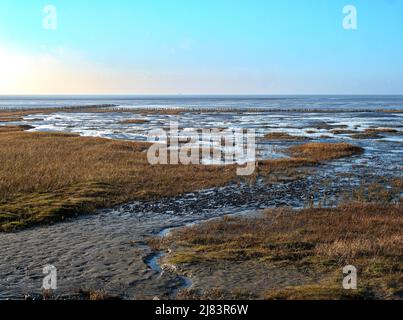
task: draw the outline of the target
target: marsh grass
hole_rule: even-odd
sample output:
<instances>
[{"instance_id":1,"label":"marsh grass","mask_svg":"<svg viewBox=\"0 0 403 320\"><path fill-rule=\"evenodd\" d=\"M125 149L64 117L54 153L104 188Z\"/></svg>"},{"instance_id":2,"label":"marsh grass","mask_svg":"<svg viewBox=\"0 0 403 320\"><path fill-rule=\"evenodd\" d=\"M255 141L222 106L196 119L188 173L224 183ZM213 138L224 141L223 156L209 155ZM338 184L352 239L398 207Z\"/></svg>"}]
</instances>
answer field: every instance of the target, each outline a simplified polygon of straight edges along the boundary
<instances>
[{"instance_id":1,"label":"marsh grass","mask_svg":"<svg viewBox=\"0 0 403 320\"><path fill-rule=\"evenodd\" d=\"M329 132L336 135L337 135L354 134L358 132L354 130L344 129L332 129L334 130L330 130Z\"/></svg>"},{"instance_id":2,"label":"marsh grass","mask_svg":"<svg viewBox=\"0 0 403 320\"><path fill-rule=\"evenodd\" d=\"M218 166L188 165L163 165L151 166L148 162L146 153L149 147L147 143L120 141L89 137L81 137L75 134L57 133L41 133L25 132L31 126L2 126L0 130L0 161L2 165L0 169L0 231L9 232L40 224L47 224L59 221L85 213L92 213L101 208L109 207L133 200L150 200L173 196L202 189L221 186L240 180L236 175L236 165ZM326 160L352 154L357 151L356 147L345 144L308 144L289 149L292 154L299 153L297 157L259 163L259 167L255 174L263 174L276 170L287 170L316 164L318 160ZM320 153L321 157L317 158L316 153Z\"/></svg>"},{"instance_id":3,"label":"marsh grass","mask_svg":"<svg viewBox=\"0 0 403 320\"><path fill-rule=\"evenodd\" d=\"M102 290L95 290L80 288L82 289L77 290L77 291L74 296L70 298L70 300L74 299L76 300L97 301L118 300L122 300L122 297L117 296L108 294L106 291Z\"/></svg>"},{"instance_id":4,"label":"marsh grass","mask_svg":"<svg viewBox=\"0 0 403 320\"><path fill-rule=\"evenodd\" d=\"M267 140L286 141L303 141L310 140L310 138L309 137L299 136L294 136L289 134L285 132L272 132L265 135L265 139Z\"/></svg>"},{"instance_id":5,"label":"marsh grass","mask_svg":"<svg viewBox=\"0 0 403 320\"><path fill-rule=\"evenodd\" d=\"M285 174L290 178L294 177L298 178L301 174L300 169L302 169L316 166L323 162L348 157L360 154L364 152L364 149L354 145L346 143L319 143L315 142L292 146L282 151L290 156L289 157L269 160L262 160L257 162L256 175L267 176L278 173Z\"/></svg>"},{"instance_id":6,"label":"marsh grass","mask_svg":"<svg viewBox=\"0 0 403 320\"><path fill-rule=\"evenodd\" d=\"M21 121L23 119L20 117L0 117L0 123L13 122Z\"/></svg>"},{"instance_id":7,"label":"marsh grass","mask_svg":"<svg viewBox=\"0 0 403 320\"><path fill-rule=\"evenodd\" d=\"M149 120L143 119L127 119L129 120L125 120L118 122L121 124L144 124L149 122Z\"/></svg>"},{"instance_id":8,"label":"marsh grass","mask_svg":"<svg viewBox=\"0 0 403 320\"><path fill-rule=\"evenodd\" d=\"M352 156L360 154L364 152L363 148L351 144L345 143L309 143L305 144L291 147L286 151L294 157L307 159L314 161L325 161L343 158Z\"/></svg>"},{"instance_id":9,"label":"marsh grass","mask_svg":"<svg viewBox=\"0 0 403 320\"><path fill-rule=\"evenodd\" d=\"M154 239L150 242L160 250L170 247L171 251L167 258L168 262L185 270L199 264L216 271L231 272L231 266L239 265L247 261L266 265L271 268L287 268L292 266L299 270L301 276L308 270L317 276L310 281L297 285L280 287L276 290L263 290L260 298L273 299L309 299L398 298L403 288L403 257L401 249L403 245L403 209L401 205L353 202L341 205L337 208L323 209L316 208L300 210L284 209L268 210L262 217L254 218L227 217L195 226L180 229L164 239ZM342 289L342 267L352 264L359 269L359 291L346 291ZM250 283L254 281L248 269ZM263 276L257 272L255 278Z\"/></svg>"},{"instance_id":10,"label":"marsh grass","mask_svg":"<svg viewBox=\"0 0 403 320\"><path fill-rule=\"evenodd\" d=\"M37 299L45 301L102 301L123 300L123 296L112 295L103 290L94 290L85 288L81 288L76 290L72 294L66 295L58 295L56 291L50 290L43 290L41 295Z\"/></svg>"},{"instance_id":11,"label":"marsh grass","mask_svg":"<svg viewBox=\"0 0 403 320\"><path fill-rule=\"evenodd\" d=\"M0 126L0 133L1 133L20 132L29 130L34 128L34 127L27 125L17 125L15 126Z\"/></svg>"},{"instance_id":12,"label":"marsh grass","mask_svg":"<svg viewBox=\"0 0 403 320\"><path fill-rule=\"evenodd\" d=\"M350 193L344 196L345 201L375 202L381 204L399 203L401 199L400 198L402 191L402 180L401 176L400 178L395 178L390 181L376 181L368 183L362 182L360 186L356 188Z\"/></svg>"},{"instance_id":13,"label":"marsh grass","mask_svg":"<svg viewBox=\"0 0 403 320\"><path fill-rule=\"evenodd\" d=\"M0 169L0 231L12 231L38 224L55 222L82 213L90 213L99 208L109 207L132 200L148 200L172 196L205 188L225 185L235 178L235 170L234 166L168 165L152 166L148 164L146 152L149 146L145 143L137 143L79 136L72 134L40 133L20 132L21 128L12 127L0 132L0 161L2 165Z\"/></svg>"},{"instance_id":14,"label":"marsh grass","mask_svg":"<svg viewBox=\"0 0 403 320\"><path fill-rule=\"evenodd\" d=\"M364 130L366 131L364 132L369 133L397 133L398 131L397 129L391 128L369 128Z\"/></svg>"},{"instance_id":15,"label":"marsh grass","mask_svg":"<svg viewBox=\"0 0 403 320\"><path fill-rule=\"evenodd\" d=\"M351 135L350 137L354 139L380 139L384 137L377 132L369 131L366 132L362 132Z\"/></svg>"}]
</instances>

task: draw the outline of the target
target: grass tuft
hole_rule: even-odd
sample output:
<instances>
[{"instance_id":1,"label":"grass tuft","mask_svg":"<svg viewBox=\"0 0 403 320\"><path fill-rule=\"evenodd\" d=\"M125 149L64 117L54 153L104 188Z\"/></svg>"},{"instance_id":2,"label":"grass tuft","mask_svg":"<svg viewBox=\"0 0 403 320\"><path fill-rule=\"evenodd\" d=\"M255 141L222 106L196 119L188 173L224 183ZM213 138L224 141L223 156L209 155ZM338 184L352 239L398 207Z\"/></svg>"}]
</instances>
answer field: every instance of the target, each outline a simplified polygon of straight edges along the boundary
<instances>
[{"instance_id":1,"label":"grass tuft","mask_svg":"<svg viewBox=\"0 0 403 320\"><path fill-rule=\"evenodd\" d=\"M397 294L403 289L402 274L403 269L402 258L403 237L401 233L403 226L403 209L401 205L354 202L341 205L337 208L322 209L318 208L300 210L284 209L269 209L262 217L252 218L228 217L195 226L180 229L163 239L154 239L154 245L162 249L170 247L171 251L167 258L169 263L179 266L179 270L196 270L192 275L197 278L197 271L200 265L214 273L239 273L239 281L247 274L248 279L243 290L254 290L247 284L257 282L263 275L256 270L283 270L286 275L288 268L293 268L283 285L274 290L270 288L259 288L260 298L271 299L348 299L397 298ZM355 265L359 271L359 290L353 292L342 290L342 268L347 265ZM314 274L312 278L305 278L308 273ZM256 269L255 274L251 271L253 265Z\"/></svg>"},{"instance_id":2,"label":"grass tuft","mask_svg":"<svg viewBox=\"0 0 403 320\"><path fill-rule=\"evenodd\" d=\"M310 140L310 138L309 137L299 136L294 136L284 132L273 132L265 135L265 139L267 140L286 141L303 141Z\"/></svg>"},{"instance_id":3,"label":"grass tuft","mask_svg":"<svg viewBox=\"0 0 403 320\"><path fill-rule=\"evenodd\" d=\"M308 159L312 161L325 161L343 158L363 153L364 149L360 147L346 143L309 143L304 145L294 146L288 149L288 153L295 157L300 158L304 158Z\"/></svg>"}]
</instances>

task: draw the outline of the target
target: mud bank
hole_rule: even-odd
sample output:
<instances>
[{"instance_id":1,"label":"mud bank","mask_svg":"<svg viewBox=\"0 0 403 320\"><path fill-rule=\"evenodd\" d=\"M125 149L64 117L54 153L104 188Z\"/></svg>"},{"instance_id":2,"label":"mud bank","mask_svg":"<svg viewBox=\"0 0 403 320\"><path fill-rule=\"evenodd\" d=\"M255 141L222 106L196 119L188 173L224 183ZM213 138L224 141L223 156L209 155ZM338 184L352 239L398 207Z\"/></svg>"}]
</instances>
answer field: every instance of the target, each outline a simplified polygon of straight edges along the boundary
<instances>
[{"instance_id":1,"label":"mud bank","mask_svg":"<svg viewBox=\"0 0 403 320\"><path fill-rule=\"evenodd\" d=\"M139 204L132 204L132 212L128 211L126 206L103 211L97 215L84 217L64 223L22 231L14 234L0 234L0 242L2 249L0 263L0 299L23 299L25 295L42 294L42 268L48 264L55 265L58 273L58 290L54 293L59 296L70 296L80 289L89 290L99 290L128 299L172 298L179 289L188 286L187 280L170 272L162 272L157 263L157 258L145 242L146 238L157 234L166 229L184 225L221 216L229 212L233 212L234 208L206 210L200 213L189 212L185 216L167 212L163 213L139 211L133 209Z\"/></svg>"}]
</instances>

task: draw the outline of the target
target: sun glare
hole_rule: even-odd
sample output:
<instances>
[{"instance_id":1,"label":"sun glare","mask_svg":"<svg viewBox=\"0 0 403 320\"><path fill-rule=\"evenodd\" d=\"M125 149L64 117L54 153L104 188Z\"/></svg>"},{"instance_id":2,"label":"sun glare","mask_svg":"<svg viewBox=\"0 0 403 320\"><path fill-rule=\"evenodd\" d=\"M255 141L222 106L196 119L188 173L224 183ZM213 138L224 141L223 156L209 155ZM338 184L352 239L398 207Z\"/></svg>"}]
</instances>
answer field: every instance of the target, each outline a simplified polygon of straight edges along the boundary
<instances>
[{"instance_id":1,"label":"sun glare","mask_svg":"<svg viewBox=\"0 0 403 320\"><path fill-rule=\"evenodd\" d=\"M2 49L0 49L0 93L17 93L26 82L27 76L31 72L33 65L33 59L27 56Z\"/></svg>"}]
</instances>

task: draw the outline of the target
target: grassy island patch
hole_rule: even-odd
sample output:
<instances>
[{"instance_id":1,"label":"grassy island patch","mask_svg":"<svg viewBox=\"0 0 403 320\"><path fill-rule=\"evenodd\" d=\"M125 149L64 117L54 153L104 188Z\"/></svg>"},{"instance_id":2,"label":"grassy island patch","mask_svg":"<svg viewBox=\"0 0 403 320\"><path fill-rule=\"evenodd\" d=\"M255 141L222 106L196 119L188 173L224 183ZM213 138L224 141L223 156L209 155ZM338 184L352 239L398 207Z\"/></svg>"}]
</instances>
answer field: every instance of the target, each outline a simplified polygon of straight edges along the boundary
<instances>
[{"instance_id":1,"label":"grassy island patch","mask_svg":"<svg viewBox=\"0 0 403 320\"><path fill-rule=\"evenodd\" d=\"M371 133L398 133L398 130L393 128L369 128L364 130L366 131L364 132Z\"/></svg>"},{"instance_id":2,"label":"grassy island patch","mask_svg":"<svg viewBox=\"0 0 403 320\"><path fill-rule=\"evenodd\" d=\"M370 132L362 132L355 134L351 135L350 137L354 139L379 139L383 138L383 136L376 132L372 132L372 131Z\"/></svg>"},{"instance_id":3,"label":"grassy island patch","mask_svg":"<svg viewBox=\"0 0 403 320\"><path fill-rule=\"evenodd\" d=\"M286 141L303 141L310 140L310 138L309 137L299 136L290 135L290 134L283 132L273 132L265 135L265 139L267 140Z\"/></svg>"},{"instance_id":4,"label":"grassy island patch","mask_svg":"<svg viewBox=\"0 0 403 320\"><path fill-rule=\"evenodd\" d=\"M149 122L149 120L143 119L130 119L126 120L120 121L120 124L144 124Z\"/></svg>"},{"instance_id":5,"label":"grassy island patch","mask_svg":"<svg viewBox=\"0 0 403 320\"><path fill-rule=\"evenodd\" d=\"M363 153L364 149L360 147L347 143L310 143L302 145L294 146L289 148L288 151L292 156L300 158L305 158L316 161L324 161L331 160L348 157L359 154Z\"/></svg>"},{"instance_id":6,"label":"grassy island patch","mask_svg":"<svg viewBox=\"0 0 403 320\"><path fill-rule=\"evenodd\" d=\"M301 210L283 209L273 209L256 218L227 217L198 225L180 229L165 238L151 240L152 244L160 250L169 250L165 263L176 266L179 271L191 276L197 284L193 290L182 293L182 297L202 298L209 290L220 290L222 298L231 298L235 296L248 297L249 292L254 292L254 298L267 299L346 299L401 298L403 290L403 256L401 250L403 246L403 207L397 204L361 203L356 202L329 209L314 208ZM358 290L349 291L342 288L343 275L342 270L345 265L354 265L358 271ZM218 286L208 288L203 285L207 278ZM210 280L217 275L217 282ZM221 275L226 275L226 279L218 278Z\"/></svg>"}]
</instances>

